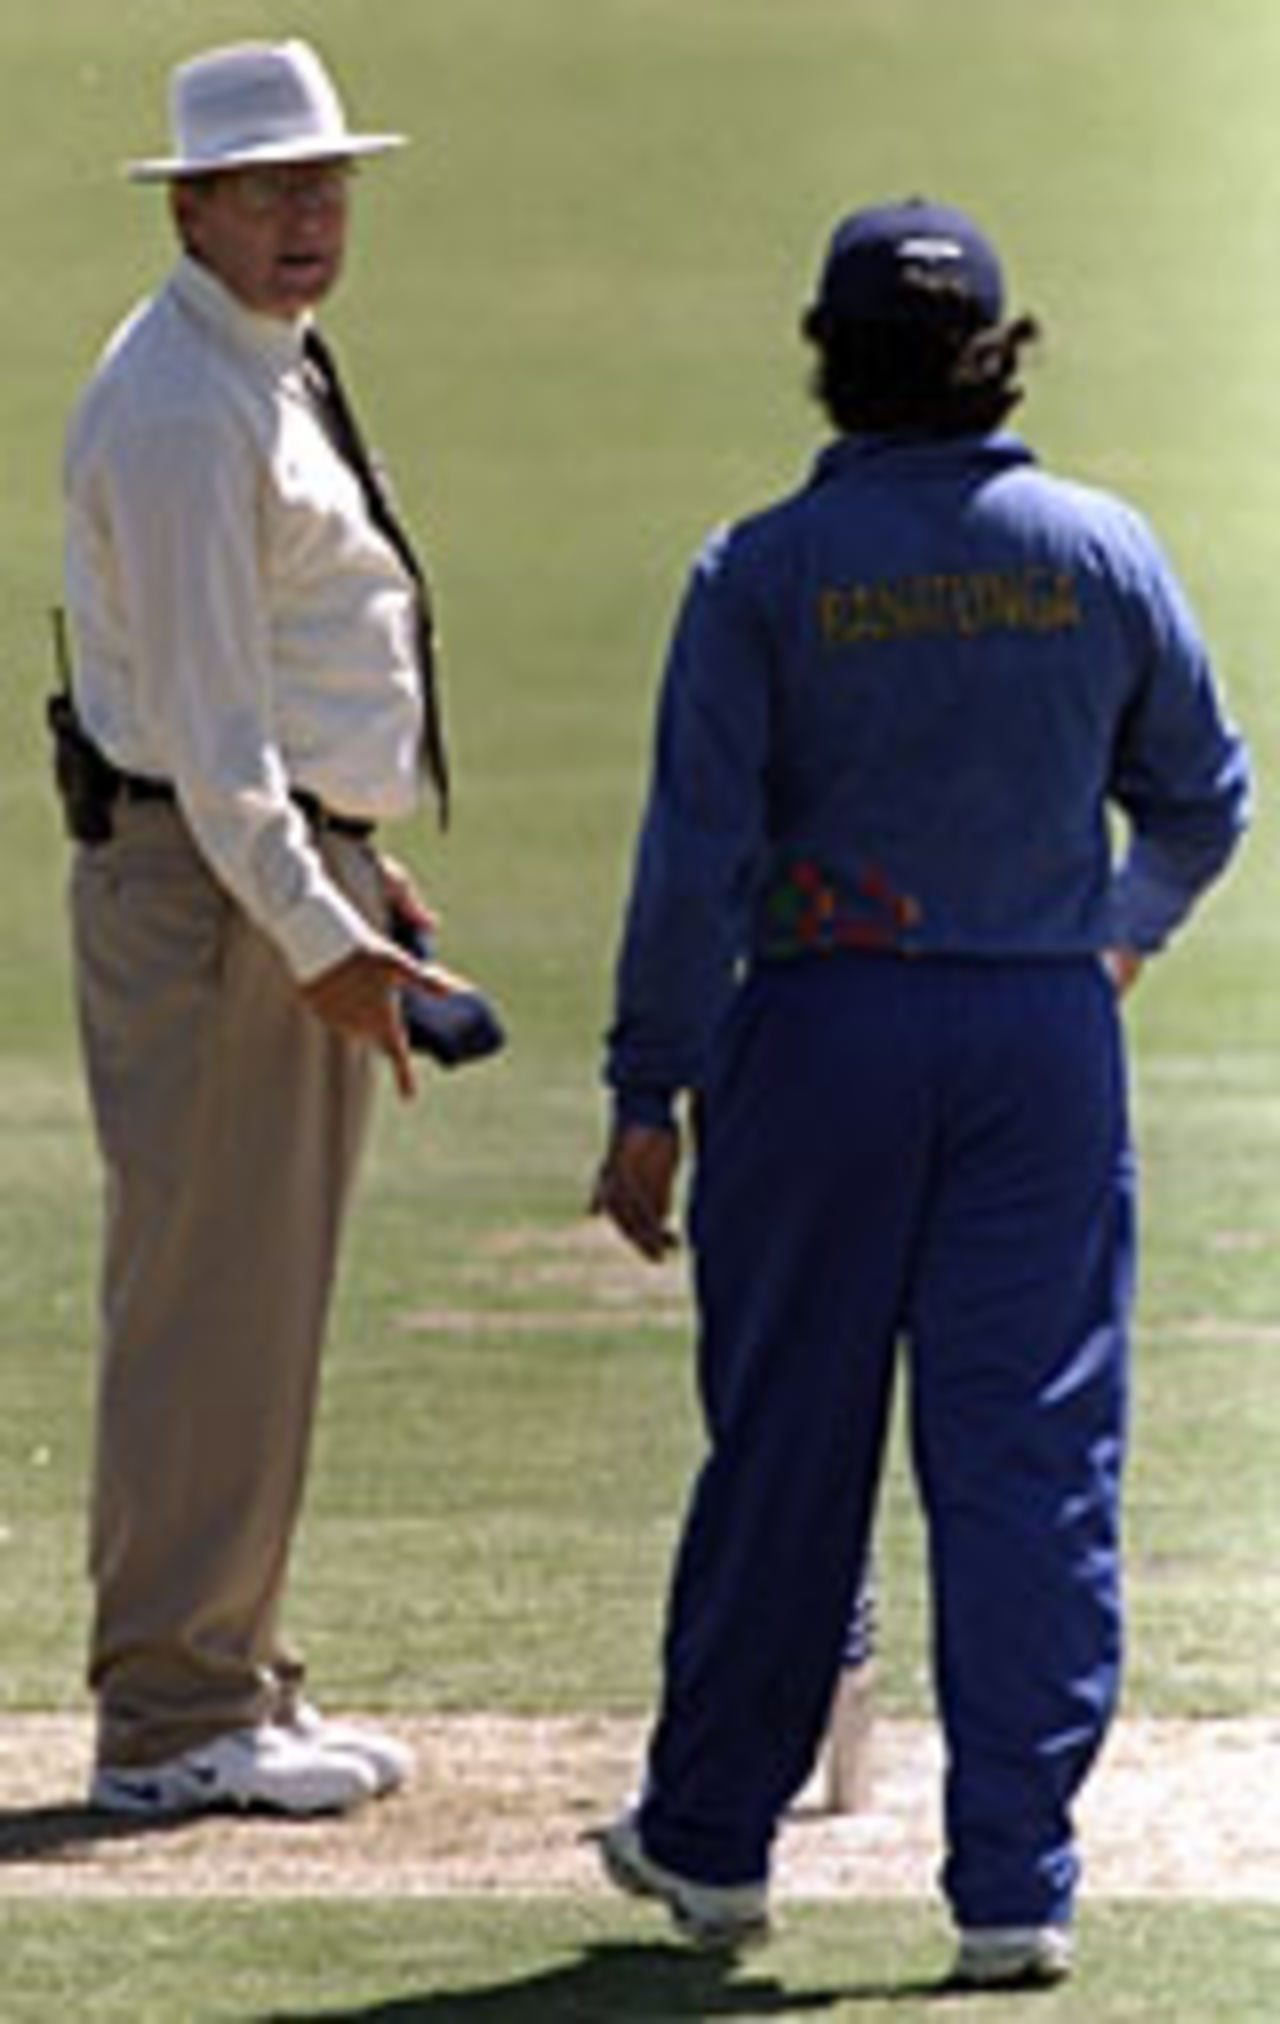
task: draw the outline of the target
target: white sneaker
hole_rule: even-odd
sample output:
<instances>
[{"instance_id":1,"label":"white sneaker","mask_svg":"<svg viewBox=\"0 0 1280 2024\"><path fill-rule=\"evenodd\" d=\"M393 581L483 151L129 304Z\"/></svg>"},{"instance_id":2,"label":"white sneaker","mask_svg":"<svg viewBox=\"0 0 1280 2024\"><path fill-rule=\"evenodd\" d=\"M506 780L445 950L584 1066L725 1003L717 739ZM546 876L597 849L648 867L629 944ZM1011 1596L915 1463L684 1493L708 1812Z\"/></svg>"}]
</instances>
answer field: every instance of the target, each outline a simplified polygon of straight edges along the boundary
<instances>
[{"instance_id":1,"label":"white sneaker","mask_svg":"<svg viewBox=\"0 0 1280 2024\"><path fill-rule=\"evenodd\" d=\"M1016 1988L1029 1989L1052 1986L1068 1978L1073 1967L1073 1945L1070 1930L1062 1925L1024 1928L971 1928L961 1932L959 1949L950 1979L953 1986L961 1988Z\"/></svg>"},{"instance_id":2,"label":"white sneaker","mask_svg":"<svg viewBox=\"0 0 1280 2024\"><path fill-rule=\"evenodd\" d=\"M600 1833L597 1841L605 1874L616 1887L631 1895L656 1899L665 1904L680 1935L700 1949L734 1952L764 1943L770 1937L767 1892L765 1885L718 1886L685 1879L655 1862L645 1851L634 1815L627 1812Z\"/></svg>"},{"instance_id":3,"label":"white sneaker","mask_svg":"<svg viewBox=\"0 0 1280 2024\"><path fill-rule=\"evenodd\" d=\"M100 1766L91 1780L89 1805L104 1812L141 1818L160 1818L220 1810L267 1810L297 1817L347 1812L374 1797L377 1789L372 1769L358 1759L325 1751L301 1737L270 1725L232 1730L161 1764L140 1766Z\"/></svg>"},{"instance_id":4,"label":"white sneaker","mask_svg":"<svg viewBox=\"0 0 1280 2024\"><path fill-rule=\"evenodd\" d=\"M351 1758L366 1765L373 1776L376 1796L381 1797L402 1788L415 1769L415 1755L407 1745L380 1730L325 1717L315 1705L300 1699L292 1707L288 1716L280 1725L285 1734L294 1735L324 1752Z\"/></svg>"}]
</instances>

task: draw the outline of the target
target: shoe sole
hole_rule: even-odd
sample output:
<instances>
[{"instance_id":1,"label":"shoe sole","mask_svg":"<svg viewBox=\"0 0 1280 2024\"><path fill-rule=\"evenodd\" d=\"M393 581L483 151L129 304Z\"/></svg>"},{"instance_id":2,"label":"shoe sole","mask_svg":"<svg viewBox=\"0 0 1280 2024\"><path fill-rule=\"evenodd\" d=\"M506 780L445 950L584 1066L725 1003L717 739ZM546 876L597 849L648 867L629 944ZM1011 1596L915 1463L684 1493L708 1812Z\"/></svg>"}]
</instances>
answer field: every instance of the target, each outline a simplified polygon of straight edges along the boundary
<instances>
[{"instance_id":1,"label":"shoe sole","mask_svg":"<svg viewBox=\"0 0 1280 2024\"><path fill-rule=\"evenodd\" d=\"M376 1795L372 1787L364 1793L336 1796L305 1805L260 1794L242 1795L211 1784L207 1791L188 1789L168 1795L158 1781L139 1776L138 1780L96 1779L89 1790L89 1809L112 1817L142 1821L178 1820L209 1814L260 1814L280 1818L312 1818L347 1814Z\"/></svg>"},{"instance_id":2,"label":"shoe sole","mask_svg":"<svg viewBox=\"0 0 1280 2024\"><path fill-rule=\"evenodd\" d=\"M959 1991L1027 1991L1057 1986L1070 1978L1074 1964L1070 1952L1030 1951L1021 1956L1010 1956L1006 1962L972 1963L957 1961L946 1985Z\"/></svg>"},{"instance_id":3,"label":"shoe sole","mask_svg":"<svg viewBox=\"0 0 1280 2024\"><path fill-rule=\"evenodd\" d=\"M1070 1978L1072 1971L1069 1966L1052 1966L1034 1962L1025 1964L1009 1973L991 1973L953 1972L943 1985L943 1989L963 1993L1013 1993L1043 1990L1059 1986Z\"/></svg>"},{"instance_id":4,"label":"shoe sole","mask_svg":"<svg viewBox=\"0 0 1280 2024\"><path fill-rule=\"evenodd\" d=\"M207 1796L194 1792L168 1795L157 1782L140 1775L137 1780L113 1777L109 1780L95 1779L90 1789L88 1802L91 1810L115 1817L143 1820L174 1819L205 1812L232 1810L236 1804L224 1793L212 1792Z\"/></svg>"},{"instance_id":5,"label":"shoe sole","mask_svg":"<svg viewBox=\"0 0 1280 2024\"><path fill-rule=\"evenodd\" d=\"M734 1953L763 1946L771 1937L771 1925L766 1912L751 1920L735 1919L716 1923L690 1910L682 1898L677 1884L668 1884L646 1866L641 1867L614 1845L606 1833L597 1838L600 1856L609 1880L626 1895L660 1903L666 1908L680 1937L693 1948L703 1952Z\"/></svg>"}]
</instances>

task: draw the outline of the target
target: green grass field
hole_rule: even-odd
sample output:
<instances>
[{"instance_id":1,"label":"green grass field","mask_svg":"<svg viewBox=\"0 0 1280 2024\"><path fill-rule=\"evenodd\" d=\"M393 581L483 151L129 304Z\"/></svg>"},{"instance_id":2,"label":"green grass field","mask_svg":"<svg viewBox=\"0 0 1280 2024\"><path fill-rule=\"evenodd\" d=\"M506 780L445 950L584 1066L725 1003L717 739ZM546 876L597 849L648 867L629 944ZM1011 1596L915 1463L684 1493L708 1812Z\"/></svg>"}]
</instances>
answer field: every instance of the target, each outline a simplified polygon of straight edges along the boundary
<instances>
[{"instance_id":1,"label":"green grass field","mask_svg":"<svg viewBox=\"0 0 1280 2024\"><path fill-rule=\"evenodd\" d=\"M1054 10L1014 0L598 0L49 0L0 15L1 225L9 278L0 307L0 861L4 862L0 1068L0 1713L82 1706L82 1520L89 1414L97 1181L78 1084L61 915L64 855L46 776L40 717L59 574L58 456L67 407L108 328L170 259L161 201L121 182L116 164L161 145L167 68L194 48L246 34L309 34L332 61L359 123L408 129L416 145L362 179L350 276L331 320L438 574L460 797L446 846L423 824L395 837L445 911L448 949L503 999L515 1041L504 1062L383 1108L341 1296L293 1615L325 1696L357 1707L639 1711L648 1701L666 1558L696 1437L678 1305L607 1298L581 1212L601 1127L597 1056L658 660L688 556L708 525L792 484L818 440L794 321L834 217L858 201L923 188L976 209L1007 249L1016 298L1048 326L1025 426L1048 459L1125 492L1153 517L1195 598L1260 767L1259 819L1238 871L1134 1001L1135 1080L1146 1178L1146 1245L1130 1526L1133 1713L1232 1716L1276 1710L1279 1521L1280 928L1268 773L1280 715L1273 665L1280 636L1275 85L1280 14L1259 0L1080 0ZM936 1909L812 1908L770 1966L727 1986L676 1971L606 1904L241 1908L30 1906L4 1899L0 1880L0 2018L632 2018L924 2015L910 1986L939 1965ZM1095 1907L1079 1989L1035 2005L1041 2018L1260 2018L1274 2012L1276 1908ZM900 1464L885 1510L886 1707L925 1710L920 1534Z\"/></svg>"},{"instance_id":2,"label":"green grass field","mask_svg":"<svg viewBox=\"0 0 1280 2024\"><path fill-rule=\"evenodd\" d=\"M714 1962L652 1942L651 1919L597 1903L560 1903L551 1908L465 1899L442 1904L383 1903L349 1908L295 1906L286 1914L243 1903L193 1908L180 1917L145 1906L80 1909L48 1906L0 1918L7 1956L5 2024L47 2024L50 2016L91 2018L101 2024L335 2024L691 2024L691 2020L817 2020L833 2024L1027 2024L1147 2024L1153 2017L1182 2024L1272 2024L1277 1955L1274 1919L1256 1907L1185 1910L1177 1917L1145 1903L1094 1910L1082 1924L1091 1962L1088 1978L1049 1994L947 2000L930 1990L946 1958L930 1921L916 1907L809 1907L789 1920L786 1937L755 1963L728 1974ZM209 1991L196 2008L191 1995L196 1977Z\"/></svg>"}]
</instances>

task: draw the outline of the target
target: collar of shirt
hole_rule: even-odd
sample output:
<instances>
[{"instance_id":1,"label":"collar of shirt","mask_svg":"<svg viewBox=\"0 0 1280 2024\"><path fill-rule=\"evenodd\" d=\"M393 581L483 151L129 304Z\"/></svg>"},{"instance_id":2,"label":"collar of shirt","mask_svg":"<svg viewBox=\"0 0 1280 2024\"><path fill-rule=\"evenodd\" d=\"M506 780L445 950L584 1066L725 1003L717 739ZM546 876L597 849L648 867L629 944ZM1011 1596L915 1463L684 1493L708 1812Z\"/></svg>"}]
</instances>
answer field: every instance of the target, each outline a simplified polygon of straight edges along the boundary
<instances>
[{"instance_id":1,"label":"collar of shirt","mask_svg":"<svg viewBox=\"0 0 1280 2024\"><path fill-rule=\"evenodd\" d=\"M212 272L190 256L182 256L170 278L170 291L182 310L241 353L258 362L276 376L300 366L303 341L309 318L290 320L270 317L246 309Z\"/></svg>"},{"instance_id":2,"label":"collar of shirt","mask_svg":"<svg viewBox=\"0 0 1280 2024\"><path fill-rule=\"evenodd\" d=\"M954 474L963 468L991 473L1037 462L1034 454L1021 439L1009 432L943 438L888 434L870 434L841 437L824 447L815 461L811 482L817 484L854 475L876 473L904 479Z\"/></svg>"}]
</instances>

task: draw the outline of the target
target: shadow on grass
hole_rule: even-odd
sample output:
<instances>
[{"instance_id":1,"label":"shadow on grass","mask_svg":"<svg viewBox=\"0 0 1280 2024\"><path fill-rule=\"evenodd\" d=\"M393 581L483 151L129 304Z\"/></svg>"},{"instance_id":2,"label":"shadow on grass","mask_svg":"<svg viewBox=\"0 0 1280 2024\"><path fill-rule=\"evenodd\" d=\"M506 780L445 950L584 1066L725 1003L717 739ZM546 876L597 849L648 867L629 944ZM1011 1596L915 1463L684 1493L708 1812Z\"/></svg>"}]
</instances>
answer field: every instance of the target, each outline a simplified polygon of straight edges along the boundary
<instances>
[{"instance_id":1,"label":"shadow on grass","mask_svg":"<svg viewBox=\"0 0 1280 2024\"><path fill-rule=\"evenodd\" d=\"M398 1997L356 2009L278 2013L258 2019L256 2024L551 2024L551 2020L583 2020L583 2024L622 2024L687 2019L759 2019L829 2013L852 2003L910 2001L947 1994L939 1982L869 1984L796 1990L772 1978L742 1972L731 1958L695 1954L668 1946L615 1943L587 1947L573 1963L518 1978L465 1990Z\"/></svg>"}]
</instances>

